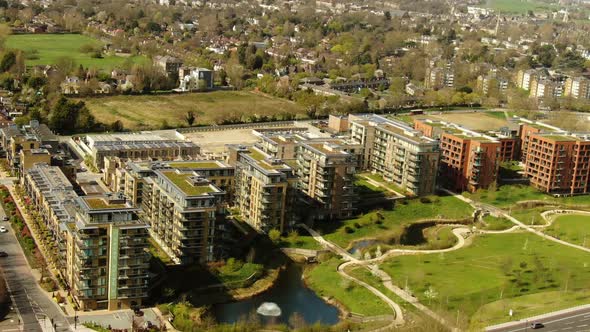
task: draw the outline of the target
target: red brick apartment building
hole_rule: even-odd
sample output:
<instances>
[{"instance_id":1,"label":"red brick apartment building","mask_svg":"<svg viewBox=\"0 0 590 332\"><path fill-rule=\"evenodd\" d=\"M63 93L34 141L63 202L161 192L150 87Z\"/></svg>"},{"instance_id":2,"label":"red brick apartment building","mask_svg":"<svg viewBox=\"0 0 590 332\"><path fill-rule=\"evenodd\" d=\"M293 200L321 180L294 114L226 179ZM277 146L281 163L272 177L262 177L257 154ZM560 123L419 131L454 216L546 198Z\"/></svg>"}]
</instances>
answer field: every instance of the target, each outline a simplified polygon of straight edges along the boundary
<instances>
[{"instance_id":1,"label":"red brick apartment building","mask_svg":"<svg viewBox=\"0 0 590 332\"><path fill-rule=\"evenodd\" d=\"M448 188L455 191L475 191L480 188L486 188L496 181L499 165L504 154L510 156L514 149L515 141L511 144L504 143L504 147L511 147L507 152L502 153L501 149L503 144L499 139L471 131L456 125L438 121L415 119L413 125L426 136L440 139L441 158L439 165L439 183Z\"/></svg>"},{"instance_id":2,"label":"red brick apartment building","mask_svg":"<svg viewBox=\"0 0 590 332\"><path fill-rule=\"evenodd\" d=\"M547 193L564 194L582 194L588 192L590 171L590 141L588 137L582 137L561 133L542 134L538 133L529 133L527 144L523 152L525 167L525 173L530 179L531 185Z\"/></svg>"}]
</instances>

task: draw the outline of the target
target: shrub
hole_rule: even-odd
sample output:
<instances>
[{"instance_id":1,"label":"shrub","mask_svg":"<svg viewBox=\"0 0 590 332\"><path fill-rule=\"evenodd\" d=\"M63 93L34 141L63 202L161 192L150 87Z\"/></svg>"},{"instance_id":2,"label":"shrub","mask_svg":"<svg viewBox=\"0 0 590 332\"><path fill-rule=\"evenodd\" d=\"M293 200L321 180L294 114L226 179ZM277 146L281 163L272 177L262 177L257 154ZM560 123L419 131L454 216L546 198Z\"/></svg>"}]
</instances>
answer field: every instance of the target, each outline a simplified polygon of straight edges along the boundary
<instances>
[{"instance_id":1,"label":"shrub","mask_svg":"<svg viewBox=\"0 0 590 332\"><path fill-rule=\"evenodd\" d=\"M354 225L355 228L360 229L362 226L357 222L355 222Z\"/></svg>"},{"instance_id":2,"label":"shrub","mask_svg":"<svg viewBox=\"0 0 590 332\"><path fill-rule=\"evenodd\" d=\"M349 234L350 234L354 233L354 229L348 226L347 225L344 229L345 232Z\"/></svg>"},{"instance_id":3,"label":"shrub","mask_svg":"<svg viewBox=\"0 0 590 332\"><path fill-rule=\"evenodd\" d=\"M421 197L420 200L420 202L424 204L428 204L432 203L432 200L428 197Z\"/></svg>"}]
</instances>

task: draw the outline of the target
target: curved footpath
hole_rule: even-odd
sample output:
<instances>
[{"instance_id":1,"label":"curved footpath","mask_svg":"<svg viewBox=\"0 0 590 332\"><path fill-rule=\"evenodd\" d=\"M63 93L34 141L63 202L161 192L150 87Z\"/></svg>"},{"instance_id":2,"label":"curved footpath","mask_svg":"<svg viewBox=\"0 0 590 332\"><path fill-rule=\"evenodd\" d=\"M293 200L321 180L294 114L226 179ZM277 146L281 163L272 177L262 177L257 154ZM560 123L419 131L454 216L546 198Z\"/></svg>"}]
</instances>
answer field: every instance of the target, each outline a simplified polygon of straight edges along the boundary
<instances>
[{"instance_id":1,"label":"curved footpath","mask_svg":"<svg viewBox=\"0 0 590 332\"><path fill-rule=\"evenodd\" d=\"M457 243L452 247L444 249L430 250L408 249L393 249L389 250L379 257L367 260L361 260L354 257L349 253L340 247L333 243L324 239L320 234L306 225L302 224L300 226L307 230L314 239L324 247L343 258L346 262L340 265L337 272L345 278L350 280L364 287L383 300L389 305L395 314L395 320L388 326L373 331L383 331L404 323L403 314L400 306L376 288L346 273L345 269L350 266L358 265L368 268L372 274L380 278L385 287L404 300L408 302L427 315L445 326L453 326L449 322L422 304L413 296L408 292L396 286L392 283L391 278L387 273L379 269L377 264L394 255L433 254L449 252L460 249L466 245L465 237L470 234L470 230L462 225L455 225L460 227L452 230L452 232L458 239ZM458 331L454 327L453 331Z\"/></svg>"},{"instance_id":2,"label":"curved footpath","mask_svg":"<svg viewBox=\"0 0 590 332\"><path fill-rule=\"evenodd\" d=\"M523 223L510 215L503 210L492 205L476 202L459 194L457 194L445 189L440 189L443 191L469 204L475 208L482 208L482 207L506 218L521 228L539 236L548 240L567 246L583 251L590 253L590 248L588 248L555 238L540 231L529 225Z\"/></svg>"}]
</instances>

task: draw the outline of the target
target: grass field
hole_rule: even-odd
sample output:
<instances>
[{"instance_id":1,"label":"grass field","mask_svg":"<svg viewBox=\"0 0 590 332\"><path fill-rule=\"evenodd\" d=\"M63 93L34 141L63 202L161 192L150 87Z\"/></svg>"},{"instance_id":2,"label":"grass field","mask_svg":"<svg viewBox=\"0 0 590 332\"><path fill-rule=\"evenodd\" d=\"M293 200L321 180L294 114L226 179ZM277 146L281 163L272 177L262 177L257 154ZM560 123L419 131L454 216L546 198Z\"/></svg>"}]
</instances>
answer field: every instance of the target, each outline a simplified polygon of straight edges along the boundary
<instances>
[{"instance_id":1,"label":"grass field","mask_svg":"<svg viewBox=\"0 0 590 332\"><path fill-rule=\"evenodd\" d=\"M135 130L160 128L165 120L169 126L187 126L185 117L188 111L193 111L196 116L196 124L213 124L218 119L231 116L246 117L252 115L264 116L280 115L285 113L294 114L304 113L300 106L283 99L275 98L244 91L215 91L206 93L199 93L133 96L124 95L99 98L91 98L85 99L86 104L97 120L106 123L111 123L116 120L121 120L125 128Z\"/></svg>"},{"instance_id":2,"label":"grass field","mask_svg":"<svg viewBox=\"0 0 590 332\"><path fill-rule=\"evenodd\" d=\"M422 119L426 118L434 120L440 120L461 125L472 130L497 130L502 127L507 126L508 122L504 116L498 116L498 114L490 112L470 112L466 113L462 112L444 112L439 114L417 115L416 118Z\"/></svg>"},{"instance_id":3,"label":"grass field","mask_svg":"<svg viewBox=\"0 0 590 332\"><path fill-rule=\"evenodd\" d=\"M551 5L543 3L539 1L529 0L488 0L486 5L487 7L499 12L513 13L516 14L526 14L529 10L533 11L544 10L549 10L555 7Z\"/></svg>"},{"instance_id":4,"label":"grass field","mask_svg":"<svg viewBox=\"0 0 590 332\"><path fill-rule=\"evenodd\" d=\"M392 314L392 310L387 305L387 304L363 287L352 282L344 278L338 274L337 268L340 263L339 259L333 258L321 263L306 271L305 275L307 285L319 295L323 297L335 298L340 303L347 307L347 309L354 313L369 316L388 314Z\"/></svg>"},{"instance_id":5,"label":"grass field","mask_svg":"<svg viewBox=\"0 0 590 332\"><path fill-rule=\"evenodd\" d=\"M24 34L22 35L11 35L6 42L6 47L10 48L23 50L27 57L26 62L26 66L39 65L55 64L60 57L69 57L73 58L77 65L82 65L85 67L92 67L102 69L111 69L121 65L126 61L139 62L144 62L148 60L142 56L138 56L126 58L113 55L106 55L102 58L92 58L89 53L80 53L80 47L86 44L101 48L102 44L99 40L83 35L77 34Z\"/></svg>"},{"instance_id":6,"label":"grass field","mask_svg":"<svg viewBox=\"0 0 590 332\"><path fill-rule=\"evenodd\" d=\"M590 215L583 215L569 214L567 215L557 216L551 225L546 230L547 233L565 241L579 245L587 245L590 241L586 241L586 237L590 234Z\"/></svg>"},{"instance_id":7,"label":"grass field","mask_svg":"<svg viewBox=\"0 0 590 332\"><path fill-rule=\"evenodd\" d=\"M403 256L385 263L381 266L393 279L394 283L403 287L407 284L413 294L419 298L421 302L452 317L456 317L458 310L463 318L463 330L475 324L480 328L494 319L484 314L479 314L477 322L469 319L484 305L500 300L538 293L561 292L565 294L580 292L590 289L590 270L586 267L590 261L590 255L581 251L544 240L538 236L526 233L511 233L513 234L486 235L475 238L471 245L463 249L449 253L427 256L421 255ZM544 301L560 302L560 298L550 297ZM568 297L563 297L560 305L568 305ZM525 311L518 314L527 315L530 313Z\"/></svg>"},{"instance_id":8,"label":"grass field","mask_svg":"<svg viewBox=\"0 0 590 332\"><path fill-rule=\"evenodd\" d=\"M326 239L335 243L342 247L348 247L351 242L363 238L375 238L384 242L394 244L399 242L399 238L402 234L405 226L413 222L425 219L459 219L471 217L472 208L467 204L451 196L433 196L430 203L423 203L418 199L409 200L406 204L397 203L393 210L372 211L356 218L343 221L334 229L327 229L323 230Z\"/></svg>"}]
</instances>

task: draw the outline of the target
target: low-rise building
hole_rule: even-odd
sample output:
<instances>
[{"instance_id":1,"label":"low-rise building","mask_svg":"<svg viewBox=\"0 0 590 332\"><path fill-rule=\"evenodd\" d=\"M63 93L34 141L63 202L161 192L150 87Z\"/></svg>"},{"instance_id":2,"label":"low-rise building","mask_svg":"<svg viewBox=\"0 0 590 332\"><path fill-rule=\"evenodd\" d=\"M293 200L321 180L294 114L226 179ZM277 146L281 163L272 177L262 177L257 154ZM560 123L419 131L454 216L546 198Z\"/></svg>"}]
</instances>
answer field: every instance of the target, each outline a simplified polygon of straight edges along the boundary
<instances>
[{"instance_id":1,"label":"low-rise building","mask_svg":"<svg viewBox=\"0 0 590 332\"><path fill-rule=\"evenodd\" d=\"M179 70L179 90L184 92L191 91L200 91L210 89L214 87L213 71L209 69L205 68L189 67L181 67Z\"/></svg>"},{"instance_id":2,"label":"low-rise building","mask_svg":"<svg viewBox=\"0 0 590 332\"><path fill-rule=\"evenodd\" d=\"M563 94L566 97L570 97L576 99L590 99L590 80L584 77L570 77L566 79Z\"/></svg>"},{"instance_id":3,"label":"low-rise building","mask_svg":"<svg viewBox=\"0 0 590 332\"><path fill-rule=\"evenodd\" d=\"M162 137L158 135L150 133L142 133L138 134L113 134L89 135L78 139L75 143L84 154L89 155L92 159L95 167L101 170L104 166L104 158L108 156L118 157L122 160L174 160L186 158L194 159L198 157L200 152L200 147L192 142L177 139Z\"/></svg>"}]
</instances>

